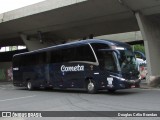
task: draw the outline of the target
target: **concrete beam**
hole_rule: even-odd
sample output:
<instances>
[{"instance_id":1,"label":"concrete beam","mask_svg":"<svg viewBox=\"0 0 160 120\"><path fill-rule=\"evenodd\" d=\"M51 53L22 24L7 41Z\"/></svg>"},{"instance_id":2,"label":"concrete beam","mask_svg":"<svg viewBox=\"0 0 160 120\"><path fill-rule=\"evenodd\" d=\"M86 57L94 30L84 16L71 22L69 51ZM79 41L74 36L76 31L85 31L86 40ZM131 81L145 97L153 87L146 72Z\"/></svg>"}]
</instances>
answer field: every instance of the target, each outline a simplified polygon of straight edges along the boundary
<instances>
[{"instance_id":1,"label":"concrete beam","mask_svg":"<svg viewBox=\"0 0 160 120\"><path fill-rule=\"evenodd\" d=\"M132 32L128 32L115 34L105 35L94 37L98 39L103 39L114 40L124 42L131 42L142 41L143 39L140 31L136 31Z\"/></svg>"},{"instance_id":2,"label":"concrete beam","mask_svg":"<svg viewBox=\"0 0 160 120\"><path fill-rule=\"evenodd\" d=\"M16 19L21 18L28 16L29 16L41 13L41 12L43 13L44 12L53 10L67 6L73 5L76 4L87 1L85 0L45 0L36 4L30 5L29 6L14 10L10 11L11 12L6 12L4 18L3 17L3 22L4 22Z\"/></svg>"},{"instance_id":3,"label":"concrete beam","mask_svg":"<svg viewBox=\"0 0 160 120\"><path fill-rule=\"evenodd\" d=\"M52 46L47 43L45 41L44 43L42 39L42 41L38 39L39 38L29 38L28 40L27 35L21 33L20 36L23 41L28 49L28 51L31 51L39 49L50 46Z\"/></svg>"},{"instance_id":4,"label":"concrete beam","mask_svg":"<svg viewBox=\"0 0 160 120\"><path fill-rule=\"evenodd\" d=\"M3 22L4 14L0 14L0 23Z\"/></svg>"},{"instance_id":5,"label":"concrete beam","mask_svg":"<svg viewBox=\"0 0 160 120\"><path fill-rule=\"evenodd\" d=\"M145 50L147 61L147 67L149 76L156 76L160 75L160 48L159 50L160 46L160 27L158 23L152 21L148 18L147 18L139 12L138 12L135 14L138 22L138 24L140 28L142 35L144 39Z\"/></svg>"}]
</instances>

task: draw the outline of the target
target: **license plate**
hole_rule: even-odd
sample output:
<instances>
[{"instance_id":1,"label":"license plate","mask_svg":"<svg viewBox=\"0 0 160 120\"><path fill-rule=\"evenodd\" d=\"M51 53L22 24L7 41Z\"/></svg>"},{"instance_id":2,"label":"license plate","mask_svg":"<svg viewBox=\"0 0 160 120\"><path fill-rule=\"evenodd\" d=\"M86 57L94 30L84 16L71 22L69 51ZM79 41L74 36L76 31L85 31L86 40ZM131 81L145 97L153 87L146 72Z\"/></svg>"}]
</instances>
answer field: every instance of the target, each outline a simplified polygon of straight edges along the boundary
<instances>
[{"instance_id":1,"label":"license plate","mask_svg":"<svg viewBox=\"0 0 160 120\"><path fill-rule=\"evenodd\" d=\"M109 85L112 85L113 78L109 77L107 79Z\"/></svg>"}]
</instances>

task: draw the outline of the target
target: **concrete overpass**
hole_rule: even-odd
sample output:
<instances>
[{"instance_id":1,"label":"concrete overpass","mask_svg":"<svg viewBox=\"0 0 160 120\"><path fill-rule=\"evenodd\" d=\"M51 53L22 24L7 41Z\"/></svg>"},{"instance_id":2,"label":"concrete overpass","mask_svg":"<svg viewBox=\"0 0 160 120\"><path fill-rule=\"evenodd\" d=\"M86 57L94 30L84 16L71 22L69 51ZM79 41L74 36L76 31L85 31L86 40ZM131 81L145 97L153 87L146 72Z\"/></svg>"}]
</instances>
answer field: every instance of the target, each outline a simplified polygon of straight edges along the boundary
<instances>
[{"instance_id":1,"label":"concrete overpass","mask_svg":"<svg viewBox=\"0 0 160 120\"><path fill-rule=\"evenodd\" d=\"M160 54L159 56L160 51L159 47L160 43L160 20L160 0L46 0L46 1L26 7L5 13L0 15L0 45L3 46L6 44L16 44L16 42L21 42L21 44L26 44L29 50L32 50L56 44L62 43L69 40L78 39L88 36L89 34L93 34L95 36L110 34L127 32L140 30L144 39L149 75L154 76L160 75L160 65L159 67Z\"/></svg>"},{"instance_id":2,"label":"concrete overpass","mask_svg":"<svg viewBox=\"0 0 160 120\"><path fill-rule=\"evenodd\" d=\"M96 36L95 38L98 39L104 39L113 40L125 42L130 44L131 45L140 44L144 44L144 43L141 32L139 31L135 31L131 32L119 33L107 35Z\"/></svg>"}]
</instances>

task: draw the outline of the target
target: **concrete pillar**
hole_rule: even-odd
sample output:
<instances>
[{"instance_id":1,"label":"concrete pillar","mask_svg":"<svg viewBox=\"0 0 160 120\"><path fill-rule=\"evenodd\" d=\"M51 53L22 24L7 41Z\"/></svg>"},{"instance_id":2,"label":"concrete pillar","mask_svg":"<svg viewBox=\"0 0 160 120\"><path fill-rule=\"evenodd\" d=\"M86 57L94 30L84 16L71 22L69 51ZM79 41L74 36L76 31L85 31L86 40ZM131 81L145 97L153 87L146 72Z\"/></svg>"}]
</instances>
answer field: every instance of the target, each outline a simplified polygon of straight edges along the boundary
<instances>
[{"instance_id":1,"label":"concrete pillar","mask_svg":"<svg viewBox=\"0 0 160 120\"><path fill-rule=\"evenodd\" d=\"M149 77L153 76L157 76L160 75L160 28L159 24L150 20L141 14L141 13L138 12L135 14L138 22L138 24L144 40L145 49L147 61L147 65L148 73Z\"/></svg>"},{"instance_id":2,"label":"concrete pillar","mask_svg":"<svg viewBox=\"0 0 160 120\"><path fill-rule=\"evenodd\" d=\"M52 46L47 43L42 43L42 41L40 42L41 41L35 38L31 38L28 40L27 41L27 36L24 34L20 34L20 36L25 44L29 51L31 51L43 48L50 46Z\"/></svg>"}]
</instances>

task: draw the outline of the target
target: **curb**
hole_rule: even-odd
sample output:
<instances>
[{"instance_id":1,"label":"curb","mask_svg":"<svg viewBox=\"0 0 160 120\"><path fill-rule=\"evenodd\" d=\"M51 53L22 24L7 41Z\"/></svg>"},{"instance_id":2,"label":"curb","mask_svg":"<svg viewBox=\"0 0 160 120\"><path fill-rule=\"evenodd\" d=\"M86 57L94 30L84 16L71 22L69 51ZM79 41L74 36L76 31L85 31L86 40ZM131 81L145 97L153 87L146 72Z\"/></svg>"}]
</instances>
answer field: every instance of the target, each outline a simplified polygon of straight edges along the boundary
<instances>
[{"instance_id":1,"label":"curb","mask_svg":"<svg viewBox=\"0 0 160 120\"><path fill-rule=\"evenodd\" d=\"M14 84L13 83L12 81L0 81L0 85Z\"/></svg>"},{"instance_id":2,"label":"curb","mask_svg":"<svg viewBox=\"0 0 160 120\"><path fill-rule=\"evenodd\" d=\"M160 91L160 87L153 87L149 86L146 80L141 80L140 87L142 89L159 89Z\"/></svg>"},{"instance_id":3,"label":"curb","mask_svg":"<svg viewBox=\"0 0 160 120\"><path fill-rule=\"evenodd\" d=\"M145 84L141 84L140 87L140 89L159 89L160 91L160 87L151 87L146 84L144 85Z\"/></svg>"}]
</instances>

